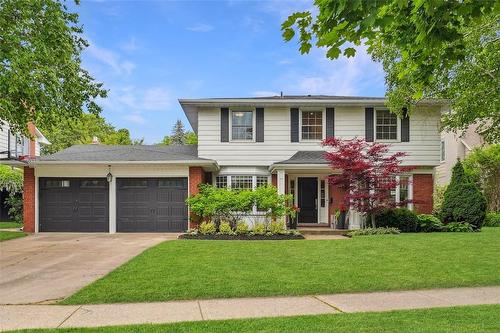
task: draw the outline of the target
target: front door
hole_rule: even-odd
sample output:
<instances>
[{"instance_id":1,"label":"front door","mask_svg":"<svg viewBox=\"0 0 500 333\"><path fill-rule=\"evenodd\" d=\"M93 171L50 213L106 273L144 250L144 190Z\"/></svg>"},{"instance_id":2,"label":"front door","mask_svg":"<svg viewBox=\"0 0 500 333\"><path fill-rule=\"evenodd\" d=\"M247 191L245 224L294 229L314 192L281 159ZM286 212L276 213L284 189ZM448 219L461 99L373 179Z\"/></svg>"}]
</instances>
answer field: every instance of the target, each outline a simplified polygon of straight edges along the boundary
<instances>
[{"instance_id":1,"label":"front door","mask_svg":"<svg viewBox=\"0 0 500 333\"><path fill-rule=\"evenodd\" d=\"M316 177L298 177L298 206L300 209L298 216L298 223L317 223L318 211L317 207L318 187L318 181Z\"/></svg>"}]
</instances>

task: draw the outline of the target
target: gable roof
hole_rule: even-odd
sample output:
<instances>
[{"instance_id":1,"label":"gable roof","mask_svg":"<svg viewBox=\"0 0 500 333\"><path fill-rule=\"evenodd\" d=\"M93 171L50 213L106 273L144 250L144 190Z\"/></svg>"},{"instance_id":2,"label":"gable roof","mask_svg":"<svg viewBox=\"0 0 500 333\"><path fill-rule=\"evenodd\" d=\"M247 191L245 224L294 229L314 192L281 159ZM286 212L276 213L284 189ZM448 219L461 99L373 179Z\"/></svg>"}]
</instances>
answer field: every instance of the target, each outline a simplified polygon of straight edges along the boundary
<instances>
[{"instance_id":1,"label":"gable roof","mask_svg":"<svg viewBox=\"0 0 500 333\"><path fill-rule=\"evenodd\" d=\"M296 153L287 160L282 161L274 163L275 165L298 164L328 164L327 160L324 157L325 151L299 151Z\"/></svg>"}]
</instances>

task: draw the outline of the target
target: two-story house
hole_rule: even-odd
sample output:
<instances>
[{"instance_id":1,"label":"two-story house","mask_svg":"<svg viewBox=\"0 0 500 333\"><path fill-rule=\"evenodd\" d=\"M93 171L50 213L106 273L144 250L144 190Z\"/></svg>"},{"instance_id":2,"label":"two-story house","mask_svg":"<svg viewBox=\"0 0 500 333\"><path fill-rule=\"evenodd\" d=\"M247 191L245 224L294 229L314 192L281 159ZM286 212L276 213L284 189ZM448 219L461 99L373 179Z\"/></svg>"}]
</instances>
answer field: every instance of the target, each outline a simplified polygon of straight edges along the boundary
<instances>
[{"instance_id":1,"label":"two-story house","mask_svg":"<svg viewBox=\"0 0 500 333\"><path fill-rule=\"evenodd\" d=\"M182 231L188 228L188 208L183 201L190 195L197 193L199 184L204 182L235 189L250 189L268 183L274 184L280 193L291 193L300 209L299 223L310 225L331 225L334 212L341 204L343 192L327 182L328 176L336 171L330 169L323 157L322 139L329 136L345 138L363 137L368 141L389 142L392 151L403 151L407 153L404 164L416 167L411 173L399 175L400 184L393 195L395 201L412 200L408 207L424 214L432 211L433 171L440 161L440 139L439 126L442 103L434 100L425 101L409 116L400 118L388 111L384 98L321 96L277 96L265 98L239 98L183 99L179 101L193 129L198 135L198 146L132 146L78 145L49 156L38 158L25 167L25 188L33 187L32 196L25 196L25 229L32 231L77 231L130 232ZM359 221L353 216L348 227L357 228Z\"/></svg>"}]
</instances>

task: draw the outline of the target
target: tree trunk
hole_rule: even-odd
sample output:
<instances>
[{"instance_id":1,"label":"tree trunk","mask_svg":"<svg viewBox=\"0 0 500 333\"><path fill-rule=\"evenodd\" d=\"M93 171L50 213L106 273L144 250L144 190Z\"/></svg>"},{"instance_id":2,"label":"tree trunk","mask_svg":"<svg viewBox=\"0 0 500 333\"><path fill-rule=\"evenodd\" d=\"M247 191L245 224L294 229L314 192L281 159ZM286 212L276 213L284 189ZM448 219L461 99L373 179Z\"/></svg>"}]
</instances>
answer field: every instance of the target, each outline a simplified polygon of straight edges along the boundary
<instances>
[{"instance_id":1,"label":"tree trunk","mask_svg":"<svg viewBox=\"0 0 500 333\"><path fill-rule=\"evenodd\" d=\"M376 228L375 218L375 214L371 213L373 214L370 214L371 224L372 224L372 228Z\"/></svg>"}]
</instances>

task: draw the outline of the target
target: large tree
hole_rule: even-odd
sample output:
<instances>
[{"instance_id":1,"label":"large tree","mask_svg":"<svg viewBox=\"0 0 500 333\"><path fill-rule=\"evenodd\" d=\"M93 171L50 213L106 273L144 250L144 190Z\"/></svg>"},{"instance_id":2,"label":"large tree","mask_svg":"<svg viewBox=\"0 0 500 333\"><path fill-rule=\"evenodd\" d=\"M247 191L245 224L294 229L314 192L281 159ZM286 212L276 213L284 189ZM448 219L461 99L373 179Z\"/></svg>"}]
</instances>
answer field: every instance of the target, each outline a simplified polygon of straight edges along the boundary
<instances>
[{"instance_id":1,"label":"large tree","mask_svg":"<svg viewBox=\"0 0 500 333\"><path fill-rule=\"evenodd\" d=\"M101 110L94 100L106 96L106 92L81 65L80 53L89 44L82 36L82 29L78 22L78 15L69 11L64 1L50 0L1 0L0 5L0 112L1 116L0 128L6 120L13 131L27 133L26 124L33 120L39 127L47 127L62 119L78 119L85 111L97 115Z\"/></svg>"},{"instance_id":2,"label":"large tree","mask_svg":"<svg viewBox=\"0 0 500 333\"><path fill-rule=\"evenodd\" d=\"M284 39L290 41L298 31L301 53L308 53L313 43L327 50L326 56L334 60L342 55L349 57L356 54L355 46L365 43L374 59L382 62L386 73L387 94L392 112L399 112L404 106L411 110L422 98L433 97L449 99L454 112L444 118L445 129L464 129L472 123L479 122L481 130L490 142L500 140L500 123L498 111L500 105L498 76L500 53L500 47L498 35L500 2L492 0L472 1L448 0L417 0L411 1L391 0L361 1L315 0L319 12L316 16L307 11L292 14L282 25Z\"/></svg>"},{"instance_id":3,"label":"large tree","mask_svg":"<svg viewBox=\"0 0 500 333\"><path fill-rule=\"evenodd\" d=\"M169 145L194 145L198 143L198 139L196 133L189 131L186 132L184 125L181 120L177 120L172 129L171 135L165 136L160 144Z\"/></svg>"}]
</instances>

